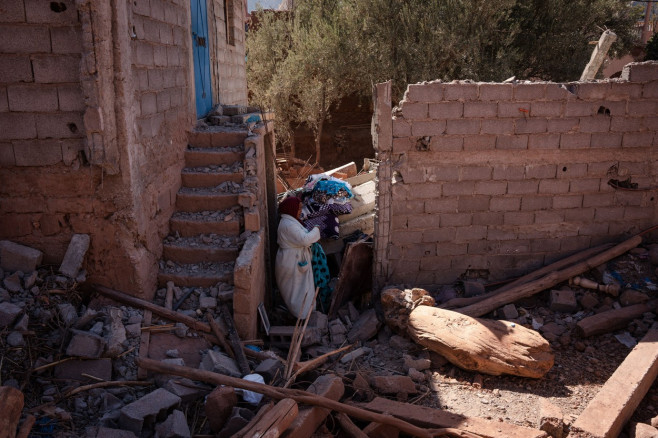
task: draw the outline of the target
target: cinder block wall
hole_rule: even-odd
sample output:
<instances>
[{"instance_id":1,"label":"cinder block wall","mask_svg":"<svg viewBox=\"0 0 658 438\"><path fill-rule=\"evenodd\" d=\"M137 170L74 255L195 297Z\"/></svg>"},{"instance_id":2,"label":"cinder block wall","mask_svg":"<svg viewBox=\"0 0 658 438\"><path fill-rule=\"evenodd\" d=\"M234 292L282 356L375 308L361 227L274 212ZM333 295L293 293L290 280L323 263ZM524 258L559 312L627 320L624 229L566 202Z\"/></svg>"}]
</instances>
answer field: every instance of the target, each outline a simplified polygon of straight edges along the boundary
<instances>
[{"instance_id":1,"label":"cinder block wall","mask_svg":"<svg viewBox=\"0 0 658 438\"><path fill-rule=\"evenodd\" d=\"M212 17L209 30L211 37L211 59L214 88L213 93L214 103L234 105L247 105L246 61L245 56L245 34L244 30L245 10L243 0L208 0L208 16Z\"/></svg>"},{"instance_id":2,"label":"cinder block wall","mask_svg":"<svg viewBox=\"0 0 658 438\"><path fill-rule=\"evenodd\" d=\"M168 232L168 220L173 210L187 143L187 130L193 126L195 115L192 88L193 75L190 29L190 4L188 0L138 0L127 2L7 0L0 3L0 239L8 239L44 250L46 263L58 264L63 257L73 233L91 234L91 244L85 263L90 281L149 298L154 292L163 236ZM246 84L235 92L246 94Z\"/></svg>"},{"instance_id":3,"label":"cinder block wall","mask_svg":"<svg viewBox=\"0 0 658 438\"><path fill-rule=\"evenodd\" d=\"M74 0L58 2L53 9L50 2L31 0L4 0L0 6L0 239L13 239L45 251L45 263L61 261L72 233L84 222L94 223L93 217L111 214L114 209L110 202L95 198L102 181L100 169L87 167L85 154L85 125L83 115L86 108L80 82L82 43L82 29Z\"/></svg>"},{"instance_id":4,"label":"cinder block wall","mask_svg":"<svg viewBox=\"0 0 658 438\"><path fill-rule=\"evenodd\" d=\"M394 109L391 130L385 130L388 114L380 98L375 104L376 149L380 158L376 258L377 283L405 283L427 287L451 283L465 273L483 274L494 280L520 275L584 248L617 240L656 225L658 166L655 153L658 143L658 62L627 65L623 79L583 83L508 83L438 82L410 85L399 107ZM629 177L641 190L618 190L608 185L610 179L624 180Z\"/></svg>"}]
</instances>

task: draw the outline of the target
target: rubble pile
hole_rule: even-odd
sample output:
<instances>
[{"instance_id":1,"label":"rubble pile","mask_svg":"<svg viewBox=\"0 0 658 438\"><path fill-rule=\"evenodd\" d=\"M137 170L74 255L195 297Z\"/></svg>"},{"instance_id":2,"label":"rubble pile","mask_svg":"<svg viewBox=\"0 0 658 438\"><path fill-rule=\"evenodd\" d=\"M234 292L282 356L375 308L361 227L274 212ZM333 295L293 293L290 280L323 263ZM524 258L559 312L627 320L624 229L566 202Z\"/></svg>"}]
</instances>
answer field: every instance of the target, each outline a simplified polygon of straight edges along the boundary
<instances>
[{"instance_id":1,"label":"rubble pile","mask_svg":"<svg viewBox=\"0 0 658 438\"><path fill-rule=\"evenodd\" d=\"M638 247L568 280L475 318L461 314L458 309L492 297L487 285L479 279L466 279L460 284L430 292L402 286L385 288L381 293L383 312L381 320L359 293L352 291L343 305L332 307L328 315L314 310L306 321L296 321L271 311L272 326L264 340L239 340L229 311L234 288L229 280L206 288L179 287L172 283L157 291L151 303L98 286L89 288L79 264L86 250L83 239L76 239L76 249L62 267L42 266L39 252L10 242L0 242L0 340L3 346L1 391L13 391L0 401L21 405L15 423L39 436L131 437L252 436L268 433L273 436L346 436L353 427L368 436L381 436L383 430L414 436L431 436L430 429L453 430L456 436L582 437L597 398L606 398L608 382L627 378L640 383L623 385L638 408L607 412L617 428L633 416L625 432L631 437L649 433L658 421L658 389L651 389L655 331L657 245ZM505 362L504 374L489 371L477 358L481 348L496 348L497 366ZM477 344L477 340L491 335L479 332L484 327L501 341L500 345ZM240 244L208 235L205 244L232 247ZM516 366L520 370L540 367L542 373L507 372ZM523 355L516 348L532 348L529 338L540 348ZM459 333L468 334L460 344ZM628 352L636 345L643 350ZM606 324L597 321L603 314Z\"/></svg>"}]
</instances>

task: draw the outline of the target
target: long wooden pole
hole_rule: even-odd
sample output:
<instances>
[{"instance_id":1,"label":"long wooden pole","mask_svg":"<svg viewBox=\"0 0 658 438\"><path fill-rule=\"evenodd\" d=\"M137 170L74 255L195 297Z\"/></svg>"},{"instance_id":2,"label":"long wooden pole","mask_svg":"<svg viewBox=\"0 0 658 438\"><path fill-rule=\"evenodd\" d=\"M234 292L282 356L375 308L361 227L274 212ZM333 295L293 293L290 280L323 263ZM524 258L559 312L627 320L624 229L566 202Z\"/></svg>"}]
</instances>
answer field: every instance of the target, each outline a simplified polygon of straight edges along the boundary
<instances>
[{"instance_id":1,"label":"long wooden pole","mask_svg":"<svg viewBox=\"0 0 658 438\"><path fill-rule=\"evenodd\" d=\"M300 390L279 388L259 383L193 368L169 364L150 359L138 358L137 362L139 366L158 373L175 375L213 384L230 386L260 393L277 400L289 398L301 403L318 406L339 412L345 413L353 417L368 421L373 421L392 426L410 435L423 438L430 438L436 436L433 429L426 429L415 426L405 421L389 416L373 412L353 406L346 405L328 398Z\"/></svg>"},{"instance_id":2,"label":"long wooden pole","mask_svg":"<svg viewBox=\"0 0 658 438\"><path fill-rule=\"evenodd\" d=\"M93 287L101 294L117 301L136 307L144 308L156 314L173 321L181 322L193 329L199 331L206 333L211 333L211 329L209 325L195 319L189 316L165 308L152 303L126 294L100 285L94 285Z\"/></svg>"},{"instance_id":3,"label":"long wooden pole","mask_svg":"<svg viewBox=\"0 0 658 438\"><path fill-rule=\"evenodd\" d=\"M553 272L541 278L508 290L499 294L472 305L457 309L455 311L474 317L479 317L504 305L532 295L546 289L604 263L618 256L639 245L642 241L642 236L635 236L591 258L559 271Z\"/></svg>"},{"instance_id":4,"label":"long wooden pole","mask_svg":"<svg viewBox=\"0 0 658 438\"><path fill-rule=\"evenodd\" d=\"M441 308L450 309L468 306L499 294L505 291L537 279L549 273L566 267L602 252L613 246L613 244L606 244L587 249L555 262L530 273L515 280L503 286L488 293L474 297L456 298L450 300L440 305Z\"/></svg>"}]
</instances>

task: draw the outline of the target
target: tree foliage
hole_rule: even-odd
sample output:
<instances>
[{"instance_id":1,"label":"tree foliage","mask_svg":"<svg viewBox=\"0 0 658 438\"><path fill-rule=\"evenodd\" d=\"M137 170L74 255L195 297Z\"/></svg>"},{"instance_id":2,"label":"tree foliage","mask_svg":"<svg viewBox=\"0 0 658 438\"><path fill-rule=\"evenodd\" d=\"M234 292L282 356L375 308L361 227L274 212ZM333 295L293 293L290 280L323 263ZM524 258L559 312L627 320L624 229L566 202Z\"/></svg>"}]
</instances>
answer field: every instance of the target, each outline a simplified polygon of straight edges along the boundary
<instances>
[{"instance_id":1,"label":"tree foliage","mask_svg":"<svg viewBox=\"0 0 658 438\"><path fill-rule=\"evenodd\" d=\"M658 60L658 33L652 36L647 43L646 48L646 52L645 61L654 60Z\"/></svg>"},{"instance_id":2,"label":"tree foliage","mask_svg":"<svg viewBox=\"0 0 658 438\"><path fill-rule=\"evenodd\" d=\"M591 55L590 41L597 41L604 29L611 28L619 37L612 49L613 55L626 53L633 44L633 27L639 11L621 0L367 0L296 0L294 11L284 16L262 11L261 26L247 37L247 75L253 103L275 111L279 136L285 139L296 125L306 124L314 131L319 161L319 139L330 108L348 94L370 95L373 83L393 79L395 99L401 97L408 84L428 80L471 79L481 81L501 81L511 76L558 81L577 80Z\"/></svg>"}]
</instances>

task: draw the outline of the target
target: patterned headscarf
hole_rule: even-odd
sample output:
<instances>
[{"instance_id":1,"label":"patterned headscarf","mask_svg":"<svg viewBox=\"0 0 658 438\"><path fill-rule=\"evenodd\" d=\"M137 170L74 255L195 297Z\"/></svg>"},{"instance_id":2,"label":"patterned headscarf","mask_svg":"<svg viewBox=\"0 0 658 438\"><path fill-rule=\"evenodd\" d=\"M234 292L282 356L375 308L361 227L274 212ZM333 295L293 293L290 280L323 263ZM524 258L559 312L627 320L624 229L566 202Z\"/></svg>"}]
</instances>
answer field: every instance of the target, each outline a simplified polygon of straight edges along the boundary
<instances>
[{"instance_id":1,"label":"patterned headscarf","mask_svg":"<svg viewBox=\"0 0 658 438\"><path fill-rule=\"evenodd\" d=\"M279 205L279 214L285 214L289 215L298 220L298 215L299 207L301 203L301 199L293 196L289 196L282 201Z\"/></svg>"}]
</instances>

